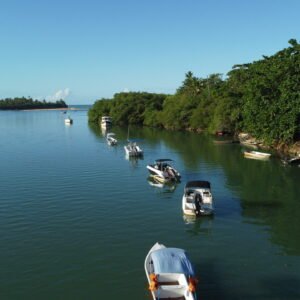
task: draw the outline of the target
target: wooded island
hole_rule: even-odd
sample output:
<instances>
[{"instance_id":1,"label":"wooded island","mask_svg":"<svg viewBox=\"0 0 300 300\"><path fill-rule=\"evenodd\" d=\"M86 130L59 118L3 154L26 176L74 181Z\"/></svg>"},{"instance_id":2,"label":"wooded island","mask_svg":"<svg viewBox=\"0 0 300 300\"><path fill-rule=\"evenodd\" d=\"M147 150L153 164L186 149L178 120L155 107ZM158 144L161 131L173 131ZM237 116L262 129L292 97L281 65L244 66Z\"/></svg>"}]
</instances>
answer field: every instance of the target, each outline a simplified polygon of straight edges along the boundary
<instances>
[{"instance_id":1,"label":"wooded island","mask_svg":"<svg viewBox=\"0 0 300 300\"><path fill-rule=\"evenodd\" d=\"M300 46L295 39L291 39L288 47L270 56L265 56L260 60L240 65L235 65L224 79L221 74L213 74L205 78L198 78L191 72L187 73L183 82L174 95L157 94L142 92L119 93L114 95L113 99L103 99L96 101L89 111L89 122L98 122L104 114L111 116L115 124L133 124L182 130L184 129L213 132L222 130L234 133L241 132L246 132L268 144L288 144L300 139Z\"/></svg>"},{"instance_id":2,"label":"wooded island","mask_svg":"<svg viewBox=\"0 0 300 300\"><path fill-rule=\"evenodd\" d=\"M30 98L22 97L18 97L20 98L8 98L0 100L0 110L16 110L37 109L47 109L62 108L66 108L69 106L62 100L61 100L54 102L46 102L45 100L41 101Z\"/></svg>"}]
</instances>

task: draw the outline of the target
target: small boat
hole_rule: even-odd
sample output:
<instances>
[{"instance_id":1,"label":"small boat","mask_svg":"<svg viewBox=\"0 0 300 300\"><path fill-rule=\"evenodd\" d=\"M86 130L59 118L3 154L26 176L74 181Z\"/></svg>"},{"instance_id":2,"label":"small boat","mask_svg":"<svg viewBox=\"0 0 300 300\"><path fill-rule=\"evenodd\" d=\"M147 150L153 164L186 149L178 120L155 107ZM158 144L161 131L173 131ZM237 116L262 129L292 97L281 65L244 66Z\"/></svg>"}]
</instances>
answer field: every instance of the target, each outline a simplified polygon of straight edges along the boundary
<instances>
[{"instance_id":1,"label":"small boat","mask_svg":"<svg viewBox=\"0 0 300 300\"><path fill-rule=\"evenodd\" d=\"M115 133L108 133L106 136L106 138L108 145L112 146L117 145L117 139L115 137Z\"/></svg>"},{"instance_id":2,"label":"small boat","mask_svg":"<svg viewBox=\"0 0 300 300\"><path fill-rule=\"evenodd\" d=\"M259 143L254 141L240 141L241 144L247 147L254 148L254 149L258 149L258 147Z\"/></svg>"},{"instance_id":3,"label":"small boat","mask_svg":"<svg viewBox=\"0 0 300 300\"><path fill-rule=\"evenodd\" d=\"M136 157L143 156L143 150L138 146L136 142L132 141L128 141L128 144L124 146L125 151L126 155L126 156L131 157Z\"/></svg>"},{"instance_id":4,"label":"small boat","mask_svg":"<svg viewBox=\"0 0 300 300\"><path fill-rule=\"evenodd\" d=\"M170 159L157 159L154 164L150 164L146 166L152 176L155 176L155 179L162 182L175 181L180 181L181 176L179 172L172 166L169 164L174 160Z\"/></svg>"},{"instance_id":5,"label":"small boat","mask_svg":"<svg viewBox=\"0 0 300 300\"><path fill-rule=\"evenodd\" d=\"M69 124L67 125L73 124L73 119L72 119L69 117L68 116L65 120L65 124Z\"/></svg>"},{"instance_id":6,"label":"small boat","mask_svg":"<svg viewBox=\"0 0 300 300\"><path fill-rule=\"evenodd\" d=\"M150 250L146 257L144 265L150 291L154 300L163 300L167 299L172 300L197 300L196 289L197 281L194 270L185 250L178 248L169 248L156 242L155 245Z\"/></svg>"},{"instance_id":7,"label":"small boat","mask_svg":"<svg viewBox=\"0 0 300 300\"><path fill-rule=\"evenodd\" d=\"M108 116L102 116L101 121L101 126L102 128L106 128L111 127L112 123L112 121L110 117Z\"/></svg>"},{"instance_id":8,"label":"small boat","mask_svg":"<svg viewBox=\"0 0 300 300\"><path fill-rule=\"evenodd\" d=\"M296 157L294 157L289 159L285 159L281 161L286 165L296 165L300 166L300 156Z\"/></svg>"},{"instance_id":9,"label":"small boat","mask_svg":"<svg viewBox=\"0 0 300 300\"><path fill-rule=\"evenodd\" d=\"M245 158L258 159L264 160L268 159L271 155L272 154L262 152L254 151L244 151L244 156Z\"/></svg>"},{"instance_id":10,"label":"small boat","mask_svg":"<svg viewBox=\"0 0 300 300\"><path fill-rule=\"evenodd\" d=\"M214 211L213 202L213 198L211 192L211 184L207 181L190 181L186 183L184 190L184 194L182 200L182 210L185 215L195 216L206 215L212 215Z\"/></svg>"}]
</instances>

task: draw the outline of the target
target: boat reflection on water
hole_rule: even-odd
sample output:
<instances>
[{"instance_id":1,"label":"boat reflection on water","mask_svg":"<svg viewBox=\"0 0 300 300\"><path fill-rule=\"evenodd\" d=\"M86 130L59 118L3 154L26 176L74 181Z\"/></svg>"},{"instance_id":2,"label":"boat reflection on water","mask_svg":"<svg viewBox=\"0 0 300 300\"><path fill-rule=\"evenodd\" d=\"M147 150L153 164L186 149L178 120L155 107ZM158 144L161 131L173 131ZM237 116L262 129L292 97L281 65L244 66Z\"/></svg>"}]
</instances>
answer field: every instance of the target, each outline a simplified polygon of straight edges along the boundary
<instances>
[{"instance_id":1,"label":"boat reflection on water","mask_svg":"<svg viewBox=\"0 0 300 300\"><path fill-rule=\"evenodd\" d=\"M212 230L214 215L203 216L199 217L193 216L183 215L183 220L186 226L186 232L192 235L200 235L198 234L210 235L213 229Z\"/></svg>"},{"instance_id":2,"label":"boat reflection on water","mask_svg":"<svg viewBox=\"0 0 300 300\"><path fill-rule=\"evenodd\" d=\"M125 159L129 161L133 167L137 167L139 160L143 160L143 156L129 156L125 154Z\"/></svg>"},{"instance_id":3,"label":"boat reflection on water","mask_svg":"<svg viewBox=\"0 0 300 300\"><path fill-rule=\"evenodd\" d=\"M154 176L150 176L147 178L148 184L152 186L164 193L171 193L175 191L177 186L177 183L175 182L163 182L165 183L156 180Z\"/></svg>"},{"instance_id":4,"label":"boat reflection on water","mask_svg":"<svg viewBox=\"0 0 300 300\"><path fill-rule=\"evenodd\" d=\"M101 132L103 137L106 137L107 132L108 134L108 129L103 127L101 127Z\"/></svg>"}]
</instances>

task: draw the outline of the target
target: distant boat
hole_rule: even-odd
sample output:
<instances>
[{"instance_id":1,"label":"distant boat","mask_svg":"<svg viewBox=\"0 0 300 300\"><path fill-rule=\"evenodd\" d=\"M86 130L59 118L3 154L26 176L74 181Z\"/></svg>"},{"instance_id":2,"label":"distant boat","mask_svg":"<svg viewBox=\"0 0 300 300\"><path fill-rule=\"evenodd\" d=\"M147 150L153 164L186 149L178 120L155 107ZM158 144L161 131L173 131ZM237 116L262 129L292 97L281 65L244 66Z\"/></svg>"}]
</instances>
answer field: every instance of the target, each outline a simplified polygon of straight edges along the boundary
<instances>
[{"instance_id":1,"label":"distant boat","mask_svg":"<svg viewBox=\"0 0 300 300\"><path fill-rule=\"evenodd\" d=\"M185 186L184 190L184 194L182 200L182 209L184 214L192 216L209 215L213 214L214 210L213 203L213 198L211 192L211 184L207 181L189 181Z\"/></svg>"},{"instance_id":2,"label":"distant boat","mask_svg":"<svg viewBox=\"0 0 300 300\"><path fill-rule=\"evenodd\" d=\"M139 147L135 141L128 141L128 144L124 146L125 152L128 157L138 157L143 156L143 151L140 146Z\"/></svg>"},{"instance_id":3,"label":"distant boat","mask_svg":"<svg viewBox=\"0 0 300 300\"><path fill-rule=\"evenodd\" d=\"M67 125L73 124L73 119L72 119L69 117L68 116L65 120L65 124L69 124Z\"/></svg>"},{"instance_id":4,"label":"distant boat","mask_svg":"<svg viewBox=\"0 0 300 300\"><path fill-rule=\"evenodd\" d=\"M110 117L108 116L102 116L101 121L101 126L102 128L106 128L111 127L112 123L112 121Z\"/></svg>"},{"instance_id":5,"label":"distant boat","mask_svg":"<svg viewBox=\"0 0 300 300\"><path fill-rule=\"evenodd\" d=\"M245 158L258 159L263 160L270 159L268 158L272 155L271 154L257 151L244 151L244 156Z\"/></svg>"},{"instance_id":6,"label":"distant boat","mask_svg":"<svg viewBox=\"0 0 300 300\"><path fill-rule=\"evenodd\" d=\"M145 260L144 267L149 285L149 289L154 300L162 300L166 299L175 300L197 300L196 289L197 281L194 270L185 250L178 248L168 248L156 242L147 255Z\"/></svg>"},{"instance_id":7,"label":"distant boat","mask_svg":"<svg viewBox=\"0 0 300 300\"><path fill-rule=\"evenodd\" d=\"M258 142L252 141L242 141L241 139L240 143L245 146L257 149L259 144Z\"/></svg>"},{"instance_id":8,"label":"distant boat","mask_svg":"<svg viewBox=\"0 0 300 300\"><path fill-rule=\"evenodd\" d=\"M108 145L115 146L113 145L117 145L117 139L115 138L115 134L113 133L108 133L106 136L106 138Z\"/></svg>"},{"instance_id":9,"label":"distant boat","mask_svg":"<svg viewBox=\"0 0 300 300\"><path fill-rule=\"evenodd\" d=\"M300 166L300 156L296 157L295 157L288 159L286 159L282 160L283 163L287 165L296 165Z\"/></svg>"}]
</instances>

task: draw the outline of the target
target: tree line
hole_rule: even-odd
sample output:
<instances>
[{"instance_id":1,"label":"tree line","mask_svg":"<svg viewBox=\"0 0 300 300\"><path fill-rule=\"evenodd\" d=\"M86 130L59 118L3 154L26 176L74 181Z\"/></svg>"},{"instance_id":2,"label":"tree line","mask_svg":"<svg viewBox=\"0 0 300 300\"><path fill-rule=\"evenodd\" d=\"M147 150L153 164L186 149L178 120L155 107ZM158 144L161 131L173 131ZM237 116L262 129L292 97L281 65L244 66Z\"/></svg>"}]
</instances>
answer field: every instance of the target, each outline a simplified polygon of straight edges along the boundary
<instances>
[{"instance_id":1,"label":"tree line","mask_svg":"<svg viewBox=\"0 0 300 300\"><path fill-rule=\"evenodd\" d=\"M263 56L260 60L245 64L235 65L225 78L220 74L212 74L205 78L198 78L191 72L185 73L185 79L174 95L170 95L141 92L119 93L114 95L113 99L103 99L96 101L89 111L89 122L99 122L102 115L110 115L116 125L133 124L181 130L186 129L213 132L222 130L234 133L244 131L268 144L283 143L287 144L295 140L299 140L300 134L300 44L294 39L289 40L289 46L271 56Z\"/></svg>"},{"instance_id":2,"label":"tree line","mask_svg":"<svg viewBox=\"0 0 300 300\"><path fill-rule=\"evenodd\" d=\"M66 103L62 100L59 100L55 102L48 102L44 100L41 101L32 99L32 98L21 97L18 97L14 98L7 98L0 100L0 110L16 110L31 109L35 109L56 108L66 108L68 107Z\"/></svg>"}]
</instances>

